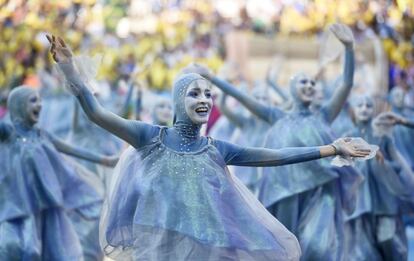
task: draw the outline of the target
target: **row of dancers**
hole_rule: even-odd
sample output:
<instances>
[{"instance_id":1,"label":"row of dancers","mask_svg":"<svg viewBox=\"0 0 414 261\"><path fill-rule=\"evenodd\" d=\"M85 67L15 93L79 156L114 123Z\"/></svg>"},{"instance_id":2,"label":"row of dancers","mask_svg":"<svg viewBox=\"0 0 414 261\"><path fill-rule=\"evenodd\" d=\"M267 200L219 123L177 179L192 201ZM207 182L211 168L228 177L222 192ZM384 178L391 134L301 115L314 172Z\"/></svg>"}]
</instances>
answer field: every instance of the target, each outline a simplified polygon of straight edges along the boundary
<instances>
[{"instance_id":1,"label":"row of dancers","mask_svg":"<svg viewBox=\"0 0 414 261\"><path fill-rule=\"evenodd\" d=\"M12 90L8 98L9 121L0 122L0 164L2 171L0 178L0 258L6 260L100 260L105 256L118 260L407 260L407 242L402 218L412 210L414 180L411 142L414 123L404 105L404 91L395 87L391 94L392 111L375 116L375 102L371 96L354 97L351 101L355 125L351 125L343 108L352 90L354 73L354 42L352 32L345 25L335 24L330 29L345 48L343 71L340 82L330 97L325 97L324 102L315 102L317 81L302 72L290 80L290 110L269 104L267 88L256 88L250 93L244 92L200 65L193 65L184 69L174 82L171 102L164 99L155 107L152 125L139 120L139 109L142 105L141 95L136 96L137 120L124 119L126 107L116 114L102 106L91 90L90 84L66 43L60 37L48 36L52 56L65 76L69 90L77 100L73 125L79 129L65 141L37 125L42 107L41 97L35 90L22 86ZM207 123L213 106L213 85L224 93L218 104L228 124L238 128L237 144L200 134L203 124ZM248 110L248 114L229 108L226 101L228 95ZM346 132L339 135L333 131L332 123L339 118ZM124 104L130 104L132 87L128 91ZM119 158L123 142L129 145ZM78 140L86 140L81 146L74 146ZM172 115L172 126L168 126L168 115ZM81 164L72 157L88 161ZM333 155L338 162L332 164Z\"/></svg>"}]
</instances>

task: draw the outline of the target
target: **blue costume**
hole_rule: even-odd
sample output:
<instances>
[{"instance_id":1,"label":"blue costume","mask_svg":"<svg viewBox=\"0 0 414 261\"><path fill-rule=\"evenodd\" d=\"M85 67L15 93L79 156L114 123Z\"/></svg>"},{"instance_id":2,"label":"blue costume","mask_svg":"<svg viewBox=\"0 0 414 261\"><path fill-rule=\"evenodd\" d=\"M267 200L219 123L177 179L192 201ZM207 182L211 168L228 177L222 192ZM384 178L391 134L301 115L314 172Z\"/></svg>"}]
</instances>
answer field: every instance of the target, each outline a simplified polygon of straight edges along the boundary
<instances>
[{"instance_id":1,"label":"blue costume","mask_svg":"<svg viewBox=\"0 0 414 261\"><path fill-rule=\"evenodd\" d=\"M412 123L407 126L402 125L398 125L394 126L393 131L393 135L396 146L398 150L409 163L413 171L414 169L414 148L412 145L414 141L414 124ZM400 87L396 87L392 89L390 96L391 96L390 100L391 106L393 112L408 119L409 121L414 122L411 112L407 110L403 104L399 104L396 101L396 97L392 96L403 95L402 99L404 99L404 91Z\"/></svg>"},{"instance_id":2,"label":"blue costume","mask_svg":"<svg viewBox=\"0 0 414 261\"><path fill-rule=\"evenodd\" d=\"M93 175L83 168L62 156L59 152L98 162L110 162L106 158L68 145L45 131L34 127L35 122L31 119L40 112L40 100L33 89L25 87L17 87L9 95L8 104L12 125L3 122L0 127L0 147L1 157L0 166L2 170L0 177L0 260L79 260L83 258L87 260L95 260L102 256L97 240L98 221L102 199L101 188L97 185Z\"/></svg>"},{"instance_id":3,"label":"blue costume","mask_svg":"<svg viewBox=\"0 0 414 261\"><path fill-rule=\"evenodd\" d=\"M365 162L357 162L356 167L363 173L365 180L358 190L357 201L355 211L347 217L349 236L347 245L351 260L407 260L407 242L404 227L402 221L402 215L405 210L403 202L412 203L414 199L414 176L404 158L400 156L391 138L387 136L378 137L374 136L374 132L371 125L371 117L365 121L357 121L356 128L347 135L350 136L360 136L371 144L379 145L382 159L373 158ZM374 106L373 100L369 97L360 97L355 102L358 106L362 106L365 102L370 108Z\"/></svg>"},{"instance_id":4,"label":"blue costume","mask_svg":"<svg viewBox=\"0 0 414 261\"><path fill-rule=\"evenodd\" d=\"M275 216L291 231L297 235L302 248L304 260L343 260L346 256L344 223L342 210L353 210L353 194L361 180L360 174L354 169L349 167L339 168L331 166L328 160L316 161L272 168L263 168L263 175L259 189L259 199L268 209ZM314 81L301 73L291 80L291 90L294 106L293 111L287 114L275 107L271 107L260 104L227 83L215 77L210 80L222 90L234 97L253 113L274 126L269 130L265 143L265 147L272 148L279 148L289 146L321 145L332 142L335 136L333 135L329 125L336 118L348 96L353 84L354 58L354 53L351 45L346 45L343 84L335 92L329 102L318 111L314 112L310 110L311 100L304 104L298 96L298 86L303 85L304 93L314 91Z\"/></svg>"},{"instance_id":5,"label":"blue costume","mask_svg":"<svg viewBox=\"0 0 414 261\"><path fill-rule=\"evenodd\" d=\"M414 142L414 123L412 110L406 107L405 102L405 92L402 88L397 86L392 89L389 96L389 101L391 105L392 112L393 112L400 116L405 117L406 121L405 124L399 124L393 127L393 138L396 146L399 152L403 156L410 166L411 170L414 170L414 149L411 142ZM413 212L413 208L411 205L411 211L404 216L404 222L410 232L414 223ZM412 237L412 233L407 233L408 237L410 249L409 254L409 259L414 253L413 248L414 244L414 241Z\"/></svg>"},{"instance_id":6,"label":"blue costume","mask_svg":"<svg viewBox=\"0 0 414 261\"><path fill-rule=\"evenodd\" d=\"M170 128L155 126L136 121L126 120L104 110L79 77L72 63L59 63L72 87L78 90L76 95L86 113L94 122L128 142L132 147L126 151L119 162L102 218L101 243L106 254L114 258L140 260L218 260L222 259L237 260L297 260L300 255L300 249L295 237L271 216L238 179L227 171L226 165L253 166L274 166L321 158L319 147L293 148L274 150L241 147L222 141L200 136L201 124L194 123L189 117L184 100L188 97L198 97L194 90L187 94L188 87L194 82L206 80L197 74L185 74L176 80L173 91L174 113L174 125Z\"/></svg>"},{"instance_id":7,"label":"blue costume","mask_svg":"<svg viewBox=\"0 0 414 261\"><path fill-rule=\"evenodd\" d=\"M350 105L348 101L346 101L337 117L335 119L330 125L333 132L336 136L341 136L345 133L348 132L350 127L354 126L354 124L351 118L351 110ZM341 75L341 77L339 77L333 81L326 83L328 82L322 82L323 89L324 95L324 100L326 101L329 96L330 98L333 94L335 89L340 85L343 80Z\"/></svg>"}]
</instances>

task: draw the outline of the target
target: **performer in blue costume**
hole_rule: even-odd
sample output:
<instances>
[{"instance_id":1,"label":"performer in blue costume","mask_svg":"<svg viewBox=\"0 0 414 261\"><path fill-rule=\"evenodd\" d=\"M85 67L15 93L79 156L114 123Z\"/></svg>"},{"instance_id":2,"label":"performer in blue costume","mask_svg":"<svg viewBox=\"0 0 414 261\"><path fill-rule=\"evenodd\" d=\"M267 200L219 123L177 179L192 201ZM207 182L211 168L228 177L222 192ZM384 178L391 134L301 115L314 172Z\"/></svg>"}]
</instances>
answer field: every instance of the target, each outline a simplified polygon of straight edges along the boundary
<instances>
[{"instance_id":1,"label":"performer in blue costume","mask_svg":"<svg viewBox=\"0 0 414 261\"><path fill-rule=\"evenodd\" d=\"M102 199L100 188L94 184L94 176L62 156L59 152L103 164L114 166L116 162L115 158L105 157L77 148L65 143L47 132L35 126L38 120L41 109L41 101L38 92L28 87L21 87L14 88L8 99L8 107L12 124L1 123L0 130L1 173L0 182L0 260L82 260L95 260L103 255L97 243L89 240L94 237L98 240L97 229Z\"/></svg>"},{"instance_id":2,"label":"performer in blue costume","mask_svg":"<svg viewBox=\"0 0 414 261\"><path fill-rule=\"evenodd\" d=\"M391 91L389 95L389 102L391 105L391 111L395 123L393 127L393 134L392 132L393 139L398 150L408 163L410 166L411 170L414 170L414 149L412 145L414 141L414 123L412 110L407 107L404 102L406 94L405 90L398 86L395 86ZM413 210L413 206L411 206L411 211L410 211L404 215L404 222L408 230L407 234L410 248L409 255L409 259L412 254L413 245L412 233L410 233L414 224Z\"/></svg>"},{"instance_id":3,"label":"performer in blue costume","mask_svg":"<svg viewBox=\"0 0 414 261\"><path fill-rule=\"evenodd\" d=\"M354 191L361 179L357 171L349 167L339 168L332 166L328 160L321 160L275 168L263 168L263 176L259 190L259 199L268 209L275 216L291 231L297 235L303 251L303 260L341 260L346 259L344 228L344 222L342 216L343 207L349 211L352 207L352 196ZM336 36L345 46L345 61L342 85L337 88L329 101L317 112L310 110L315 94L315 81L303 73L291 78L290 89L293 100L293 110L289 113L285 113L277 108L263 105L238 90L227 83L211 75L204 70L203 74L222 90L236 98L254 114L273 125L269 131L265 143L266 148L280 148L290 146L316 146L332 142L334 137L329 125L337 116L350 93L353 83L354 57L352 32L344 25L336 24L330 28Z\"/></svg>"},{"instance_id":4,"label":"performer in blue costume","mask_svg":"<svg viewBox=\"0 0 414 261\"><path fill-rule=\"evenodd\" d=\"M220 110L224 116L228 118L229 121L239 128L239 134L233 142L238 145L249 147L262 147L266 133L270 129L271 125L267 122L264 121L253 114L249 113L247 116L239 111L232 111L226 104L226 99L227 95L224 93L220 103ZM234 172L239 179L253 192L256 191L259 175L257 168L239 167L234 167ZM263 86L254 88L251 93L254 98L260 103L268 105L270 102L268 98L268 93L265 87Z\"/></svg>"},{"instance_id":5,"label":"performer in blue costume","mask_svg":"<svg viewBox=\"0 0 414 261\"><path fill-rule=\"evenodd\" d=\"M152 110L152 121L153 125L164 126L170 126L172 122L172 118L173 112L171 100L170 98L160 96L157 99Z\"/></svg>"},{"instance_id":6,"label":"performer in blue costume","mask_svg":"<svg viewBox=\"0 0 414 261\"><path fill-rule=\"evenodd\" d=\"M400 87L395 87L391 90L390 97L390 102L392 111L398 115L406 119L405 121L399 121L397 125L393 129L393 135L395 142L396 147L409 163L412 170L414 170L414 148L413 144L414 140L414 119L412 119L412 115L405 106L404 102L405 98L405 91Z\"/></svg>"},{"instance_id":7,"label":"performer in blue costume","mask_svg":"<svg viewBox=\"0 0 414 261\"><path fill-rule=\"evenodd\" d=\"M359 96L353 102L353 108L356 124L356 128L347 135L361 137L371 144L379 145L380 151L376 157L365 162L357 162L356 166L363 174L365 178L363 183L358 190L357 202L355 211L347 218L348 222L349 236L347 245L349 248L350 260L407 260L407 243L404 226L402 220L402 201L414 202L414 176L407 162L397 151L390 136L378 136L372 126L372 120L374 113L374 100L368 96ZM393 117L394 122L404 119ZM393 115L387 115L389 121Z\"/></svg>"},{"instance_id":8,"label":"performer in blue costume","mask_svg":"<svg viewBox=\"0 0 414 261\"><path fill-rule=\"evenodd\" d=\"M355 157L363 157L369 154L369 150L353 147L353 143L342 138L331 145L315 147L287 148L276 150L241 147L222 141L200 136L200 127L207 122L212 105L211 87L207 80L195 73L184 74L176 80L173 87L174 125L169 128L151 125L136 121L123 119L107 111L100 105L82 80L72 60L71 52L62 39L52 36L48 36L51 45L51 53L64 73L81 105L92 121L128 142L131 146L122 157L117 167L117 175L112 185L101 222L102 246L106 255L124 260L299 260L300 248L296 239L287 229L271 216L238 179L227 171L227 165L251 166L274 166L312 160L337 154Z\"/></svg>"}]
</instances>

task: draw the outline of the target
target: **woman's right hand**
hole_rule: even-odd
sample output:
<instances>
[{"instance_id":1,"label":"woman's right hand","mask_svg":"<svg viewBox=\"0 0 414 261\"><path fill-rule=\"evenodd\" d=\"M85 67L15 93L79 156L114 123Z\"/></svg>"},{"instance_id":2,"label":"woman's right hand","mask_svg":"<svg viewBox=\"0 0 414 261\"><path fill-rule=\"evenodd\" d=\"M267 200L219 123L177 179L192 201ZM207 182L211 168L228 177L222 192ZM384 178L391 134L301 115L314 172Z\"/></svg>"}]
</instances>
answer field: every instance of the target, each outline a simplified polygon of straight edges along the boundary
<instances>
[{"instance_id":1,"label":"woman's right hand","mask_svg":"<svg viewBox=\"0 0 414 261\"><path fill-rule=\"evenodd\" d=\"M69 63L73 55L72 52L62 38L54 36L55 35L46 35L46 37L50 43L51 44L50 53L51 53L54 60L59 63Z\"/></svg>"},{"instance_id":2,"label":"woman's right hand","mask_svg":"<svg viewBox=\"0 0 414 261\"><path fill-rule=\"evenodd\" d=\"M353 47L354 43L354 37L352 31L347 25L339 23L338 23L331 25L329 28L332 33L336 36L336 38L346 46Z\"/></svg>"}]
</instances>

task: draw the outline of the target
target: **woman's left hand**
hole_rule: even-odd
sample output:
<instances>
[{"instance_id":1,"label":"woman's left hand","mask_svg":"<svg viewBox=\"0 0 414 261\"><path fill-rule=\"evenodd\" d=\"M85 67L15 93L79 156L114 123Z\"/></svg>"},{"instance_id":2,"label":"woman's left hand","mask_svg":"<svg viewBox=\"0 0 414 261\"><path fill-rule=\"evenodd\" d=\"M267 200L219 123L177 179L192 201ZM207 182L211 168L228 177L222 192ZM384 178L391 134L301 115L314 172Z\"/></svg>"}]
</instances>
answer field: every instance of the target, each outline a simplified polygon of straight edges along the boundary
<instances>
[{"instance_id":1,"label":"woman's left hand","mask_svg":"<svg viewBox=\"0 0 414 261\"><path fill-rule=\"evenodd\" d=\"M384 122L385 124L392 125L403 124L405 120L404 117L392 112L385 112L387 113L383 113L378 116L378 120L380 123Z\"/></svg>"},{"instance_id":2,"label":"woman's left hand","mask_svg":"<svg viewBox=\"0 0 414 261\"><path fill-rule=\"evenodd\" d=\"M364 157L368 156L371 152L371 150L362 145L355 142L354 142L352 138L339 138L331 145L335 147L336 153L338 155L345 157Z\"/></svg>"}]
</instances>

